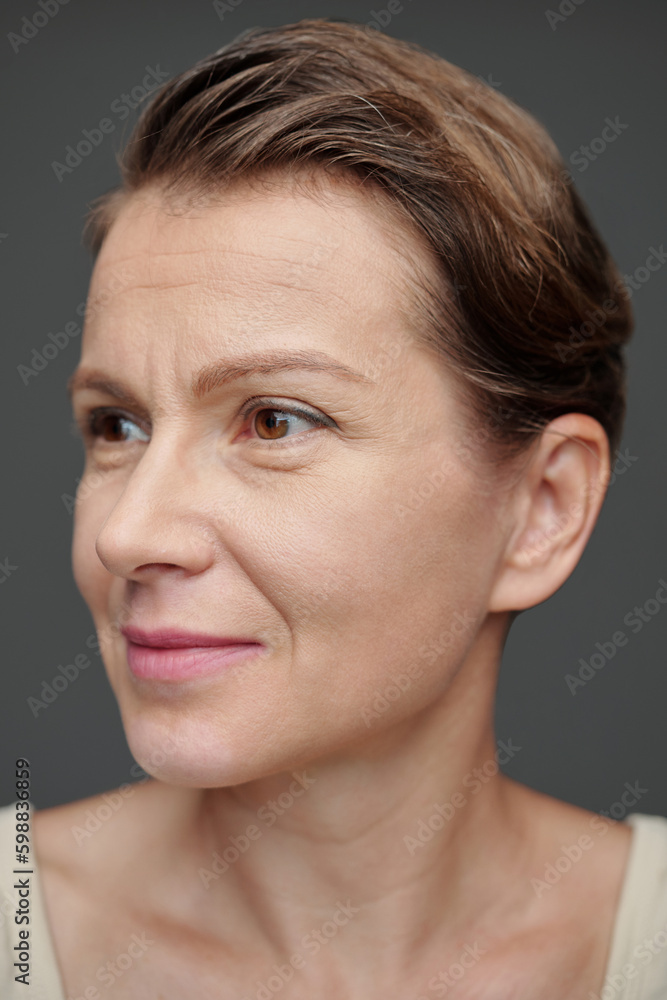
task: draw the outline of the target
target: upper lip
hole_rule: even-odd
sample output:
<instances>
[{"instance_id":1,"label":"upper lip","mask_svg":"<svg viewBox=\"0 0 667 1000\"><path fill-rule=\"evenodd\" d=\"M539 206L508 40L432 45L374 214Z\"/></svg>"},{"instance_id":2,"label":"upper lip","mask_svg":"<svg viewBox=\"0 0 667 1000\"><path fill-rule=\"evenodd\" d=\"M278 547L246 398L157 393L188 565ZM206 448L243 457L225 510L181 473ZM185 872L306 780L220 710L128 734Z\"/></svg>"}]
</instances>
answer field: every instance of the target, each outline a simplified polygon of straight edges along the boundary
<instances>
[{"instance_id":1,"label":"upper lip","mask_svg":"<svg viewBox=\"0 0 667 1000\"><path fill-rule=\"evenodd\" d=\"M254 643L259 644L257 640L249 637L227 636L219 636L202 633L197 633L166 627L147 630L132 626L126 626L121 629L122 634L130 641L140 645L161 648L184 648L207 647Z\"/></svg>"}]
</instances>

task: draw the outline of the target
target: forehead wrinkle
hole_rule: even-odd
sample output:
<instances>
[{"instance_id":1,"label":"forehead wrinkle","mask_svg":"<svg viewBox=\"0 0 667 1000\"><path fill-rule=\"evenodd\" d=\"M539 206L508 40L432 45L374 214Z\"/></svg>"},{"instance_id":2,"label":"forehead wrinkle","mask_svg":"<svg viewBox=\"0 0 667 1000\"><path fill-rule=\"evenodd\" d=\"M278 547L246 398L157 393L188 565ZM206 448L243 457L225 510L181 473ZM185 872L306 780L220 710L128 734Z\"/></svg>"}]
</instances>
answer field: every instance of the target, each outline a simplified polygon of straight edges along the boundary
<instances>
[{"instance_id":1,"label":"forehead wrinkle","mask_svg":"<svg viewBox=\"0 0 667 1000\"><path fill-rule=\"evenodd\" d=\"M261 290L267 286L295 291L307 292L326 305L326 299L332 297L351 308L355 306L343 289L342 276L335 272L331 274L331 280L320 285L298 282L298 274L293 274L294 268L309 268L312 274L319 273L327 274L326 262L292 260L280 257L272 257L239 251L231 251L236 255L255 258L264 266L275 264L279 266L260 273L256 268L239 276L245 286ZM231 298L243 297L243 291L237 291L238 285L223 274L217 260L199 277L194 275L192 280L171 282L162 276L162 280L149 283L134 283L118 291L118 295L138 290L165 290L189 287L221 293L227 292ZM360 290L362 297L374 279L372 274L361 276L353 287ZM281 276L284 270L290 272L285 276Z\"/></svg>"},{"instance_id":2,"label":"forehead wrinkle","mask_svg":"<svg viewBox=\"0 0 667 1000\"><path fill-rule=\"evenodd\" d=\"M161 260L201 259L217 269L221 258L226 258L228 262L248 260L256 261L263 266L285 262L285 267L298 266L316 273L326 273L328 265L333 264L332 280L336 278L337 264L346 260L346 244L352 242L363 251L365 286L378 277L396 287L399 299L403 298L405 288L398 288L402 285L401 276L406 263L400 246L395 245L395 233L386 233L384 224L377 232L364 224L364 218L358 218L353 225L342 225L336 215L332 215L339 225L332 241L325 238L331 235L325 226L324 238L318 238L317 228L313 227L312 237L275 231L263 236L262 218L253 221L253 232L259 229L262 238L304 247L304 253L282 257L268 256L250 249L222 245L186 247L190 239L211 239L211 232L191 233L187 225L182 229L168 228L173 216L165 217L158 203L150 221L146 242L137 250L115 260L113 256L117 247L113 245L113 231L108 236L113 265L141 260L149 270ZM197 223L203 216L188 217L178 216L175 221L192 222L198 231ZM248 239L246 226L232 233L232 239ZM185 241L185 246L178 245L173 250L159 244L170 240ZM126 226L117 230L121 246L130 235ZM159 234L155 232L160 223L160 215L167 224ZM298 224L298 210L288 216ZM131 214L125 221L131 230L133 221ZM331 217L333 209L326 205L326 214ZM137 219L141 227L143 212ZM107 263L101 259L102 271ZM357 209L357 205L353 202L351 207Z\"/></svg>"},{"instance_id":3,"label":"forehead wrinkle","mask_svg":"<svg viewBox=\"0 0 667 1000\"><path fill-rule=\"evenodd\" d=\"M327 260L322 260L294 257L272 257L247 251L231 250L224 249L201 249L183 252L186 257L196 254L212 258L210 268L205 269L215 274L219 273L221 264L220 257L227 256L253 260L263 267L269 267L276 264L276 270L298 267L320 273L326 273ZM145 262L150 273L157 258L163 257L167 258L180 257L181 251L174 251L156 254L149 251L145 255L137 254L127 260L139 257ZM195 276L194 281L178 283L165 282L162 286L180 287L180 285L203 283L203 281L198 282ZM160 287L159 283L154 285L138 284L131 284L131 288L141 288ZM250 282L256 281L255 275L250 272L243 275L244 279ZM272 279L268 273L262 276L264 280L272 281L276 284L285 284L276 279ZM104 283L104 267L100 267L98 274L98 281ZM331 280L336 280L339 276L333 272Z\"/></svg>"},{"instance_id":4,"label":"forehead wrinkle","mask_svg":"<svg viewBox=\"0 0 667 1000\"><path fill-rule=\"evenodd\" d=\"M164 233L165 246L160 246L164 235L154 233L159 214L152 219L147 243L119 258L115 257L116 249L121 250L132 232L119 230L116 245L110 232L109 261L101 260L99 282L104 285L104 270L107 265L112 270L140 261L139 276L147 271L149 282L129 286L126 290L200 289L204 298L211 294L230 299L242 299L242 293L235 293L236 274L232 280L222 272L225 266L234 271L245 261L258 263L242 276L242 282L251 288L272 288L312 293L303 297L327 306L327 298L343 304L346 310L367 311L370 298L378 320L385 311L383 304L402 315L411 298L404 271L415 263L405 256L405 248L395 244L395 233L375 232L361 226L346 226L334 234L334 240L327 243L328 229L321 240L269 231L268 240L304 247L303 255L269 256L247 247L218 245L186 247L188 240L211 237L210 231L198 235L196 223L194 232L187 227ZM202 263L202 279L192 275L193 281L170 282L165 274L159 274L160 261L175 268L180 258L188 271L196 270L195 260ZM347 259L346 246L350 243L361 252L363 264L352 276L340 271ZM286 270L303 269L304 282L297 284L298 274L291 273L284 281L280 274L281 265ZM390 294L373 294L373 283L389 286ZM252 236L241 226L231 239L247 239ZM321 288L315 288L310 277L319 274L325 278ZM259 226L253 224L253 230L263 231L260 217ZM158 282L150 282L156 268ZM169 248L169 240L176 240L176 247ZM224 228L221 224L220 236L224 236ZM259 278L260 267L266 269ZM185 239L185 247L177 244Z\"/></svg>"},{"instance_id":5,"label":"forehead wrinkle","mask_svg":"<svg viewBox=\"0 0 667 1000\"><path fill-rule=\"evenodd\" d=\"M213 274L206 280L199 280L185 281L173 283L169 281L149 284L135 283L128 287L119 289L115 294L113 298L120 298L125 295L130 295L137 290L150 291L168 291L176 289L192 288L199 292L229 293L220 297L239 299L243 297L243 292L234 287L220 275L216 281ZM322 288L306 284L300 284L268 275L264 275L260 277L249 277L245 284L250 287L260 289L267 286L294 291L309 293L314 297L322 300L322 304L326 306L326 298L333 297L354 309L354 306L344 294L339 294L334 287L326 287Z\"/></svg>"},{"instance_id":6,"label":"forehead wrinkle","mask_svg":"<svg viewBox=\"0 0 667 1000\"><path fill-rule=\"evenodd\" d=\"M223 245L196 246L191 249L180 247L173 249L155 249L151 239L145 247L114 260L114 266L140 259L148 261L157 259L184 256L229 255L235 257L256 259L263 262L285 260L318 267L322 262L309 260L308 257L272 257L246 249ZM293 236L280 233L270 233L268 238L298 245L312 249L310 256L326 254L324 260L330 259L338 250L344 251L343 239L335 243L305 237ZM400 264L401 260L394 247L387 243L383 243L381 256L390 257ZM386 269L377 267L378 254L375 254L372 262L375 269L386 275ZM347 236L358 241L359 233L346 229ZM109 265L101 258L100 270ZM107 239L107 245L113 243L113 237L111 233ZM372 244L377 247L378 239L371 239Z\"/></svg>"},{"instance_id":7,"label":"forehead wrinkle","mask_svg":"<svg viewBox=\"0 0 667 1000\"><path fill-rule=\"evenodd\" d=\"M138 290L146 290L150 291L157 290L168 290L178 288L194 287L201 288L201 283L196 281L173 283L169 282L160 284L153 283L149 285L139 284L134 284L130 287L120 290L115 294L120 295L132 292Z\"/></svg>"}]
</instances>

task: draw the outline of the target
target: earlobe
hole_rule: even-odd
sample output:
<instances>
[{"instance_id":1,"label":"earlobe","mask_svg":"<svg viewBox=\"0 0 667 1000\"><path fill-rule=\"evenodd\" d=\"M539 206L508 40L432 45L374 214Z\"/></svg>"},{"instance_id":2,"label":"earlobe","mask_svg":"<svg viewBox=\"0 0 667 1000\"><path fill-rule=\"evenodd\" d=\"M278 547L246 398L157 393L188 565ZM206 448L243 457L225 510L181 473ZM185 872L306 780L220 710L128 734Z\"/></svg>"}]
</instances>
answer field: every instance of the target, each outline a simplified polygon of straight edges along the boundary
<instances>
[{"instance_id":1,"label":"earlobe","mask_svg":"<svg viewBox=\"0 0 667 1000\"><path fill-rule=\"evenodd\" d=\"M609 478L609 446L606 433L598 421L584 414L570 413L555 419L542 432L539 443L521 481L517 483L512 506L513 526L490 597L489 611L497 612L526 609L544 601L559 589L575 568L591 535L601 508Z\"/></svg>"}]
</instances>

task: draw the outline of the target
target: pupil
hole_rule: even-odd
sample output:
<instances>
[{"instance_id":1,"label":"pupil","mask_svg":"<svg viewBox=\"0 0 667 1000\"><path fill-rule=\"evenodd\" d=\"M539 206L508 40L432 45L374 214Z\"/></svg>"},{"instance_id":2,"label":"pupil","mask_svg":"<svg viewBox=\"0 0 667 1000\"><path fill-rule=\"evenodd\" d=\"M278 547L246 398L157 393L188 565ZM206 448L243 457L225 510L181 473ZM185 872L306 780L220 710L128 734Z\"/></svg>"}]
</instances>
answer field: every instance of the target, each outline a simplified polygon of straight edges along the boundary
<instances>
[{"instance_id":1,"label":"pupil","mask_svg":"<svg viewBox=\"0 0 667 1000\"><path fill-rule=\"evenodd\" d=\"M123 435L122 434L120 424L121 423L120 418L113 416L109 418L108 429L108 439L116 440Z\"/></svg>"},{"instance_id":2,"label":"pupil","mask_svg":"<svg viewBox=\"0 0 667 1000\"><path fill-rule=\"evenodd\" d=\"M117 442L123 438L123 432L122 428L123 418L113 415L103 415L98 425L102 438L109 442Z\"/></svg>"}]
</instances>

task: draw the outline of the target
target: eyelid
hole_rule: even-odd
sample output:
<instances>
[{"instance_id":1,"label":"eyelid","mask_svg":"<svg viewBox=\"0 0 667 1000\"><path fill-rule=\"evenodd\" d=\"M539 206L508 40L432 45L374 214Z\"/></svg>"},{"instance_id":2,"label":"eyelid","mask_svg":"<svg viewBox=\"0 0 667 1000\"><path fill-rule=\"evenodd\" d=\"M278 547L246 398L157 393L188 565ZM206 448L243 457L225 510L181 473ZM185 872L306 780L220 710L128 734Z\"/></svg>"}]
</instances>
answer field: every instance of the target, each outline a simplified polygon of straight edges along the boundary
<instances>
[{"instance_id":1,"label":"eyelid","mask_svg":"<svg viewBox=\"0 0 667 1000\"><path fill-rule=\"evenodd\" d=\"M256 397L246 402L239 414L244 420L256 410L270 409L302 417L311 421L316 425L334 428L338 426L334 420L323 413L297 405L285 404L278 400L267 397Z\"/></svg>"}]
</instances>

